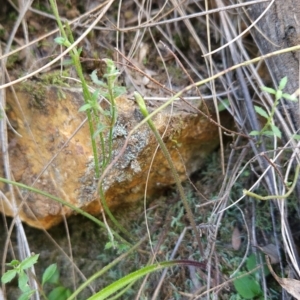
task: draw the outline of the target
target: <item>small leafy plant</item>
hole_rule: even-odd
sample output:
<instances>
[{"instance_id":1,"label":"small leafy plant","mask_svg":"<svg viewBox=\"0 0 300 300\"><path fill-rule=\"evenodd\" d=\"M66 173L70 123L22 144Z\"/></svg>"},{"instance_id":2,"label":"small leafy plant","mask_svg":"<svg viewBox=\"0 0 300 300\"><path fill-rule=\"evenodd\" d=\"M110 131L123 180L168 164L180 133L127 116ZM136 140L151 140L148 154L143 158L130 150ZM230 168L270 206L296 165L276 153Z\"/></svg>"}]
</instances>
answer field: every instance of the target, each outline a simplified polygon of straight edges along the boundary
<instances>
[{"instance_id":1,"label":"small leafy plant","mask_svg":"<svg viewBox=\"0 0 300 300\"><path fill-rule=\"evenodd\" d=\"M25 259L21 262L17 260L13 260L9 263L5 265L12 267L13 269L9 270L5 273L3 275L1 278L1 283L5 284L9 282L15 278L17 275L18 277L18 286L22 293L20 297L19 296L19 300L25 300L30 299L31 295L36 291L31 289L28 283L29 279L28 275L27 274L27 270L33 266L37 261L40 254L36 254L29 257Z\"/></svg>"},{"instance_id":2,"label":"small leafy plant","mask_svg":"<svg viewBox=\"0 0 300 300\"><path fill-rule=\"evenodd\" d=\"M13 260L9 263L7 265L14 268L5 272L1 279L1 283L5 284L9 282L18 276L18 286L22 293L18 299L19 300L25 300L29 299L35 291L31 289L28 283L29 279L28 277L27 270L33 266L38 260L39 254L35 254L25 259L21 262L17 260ZM45 270L42 276L42 281L40 293L42 294L45 299L52 300L65 300L71 295L71 291L65 287L60 283L60 275L56 264L52 264ZM55 286L53 290L46 296L44 292L44 284L51 284Z\"/></svg>"},{"instance_id":3,"label":"small leafy plant","mask_svg":"<svg viewBox=\"0 0 300 300\"><path fill-rule=\"evenodd\" d=\"M51 264L44 272L42 276L42 289L44 289L44 285L47 284L45 283L50 284L55 287L51 290L51 291L47 296L47 300L64 300L68 298L71 294L71 290L63 286L60 282L60 276L59 271L56 264Z\"/></svg>"},{"instance_id":4,"label":"small leafy plant","mask_svg":"<svg viewBox=\"0 0 300 300\"><path fill-rule=\"evenodd\" d=\"M274 123L274 116L276 108L280 102L281 99L283 98L290 101L297 101L297 98L295 96L282 92L285 87L287 83L287 77L283 77L285 78L282 78L277 89L277 90L268 87L262 86L261 89L262 91L266 92L275 96L275 101L273 105L270 113L269 113L261 107L257 106L254 106L256 113L266 119L266 122L263 128L259 131L252 131L251 130L250 135L255 136L271 136L275 135L276 137L281 138L282 135L280 130Z\"/></svg>"},{"instance_id":5,"label":"small leafy plant","mask_svg":"<svg viewBox=\"0 0 300 300\"><path fill-rule=\"evenodd\" d=\"M113 129L116 122L117 116L117 111L116 106L115 99L121 95L126 93L126 88L116 84L118 77L120 73L111 59L104 59L106 66L106 70L103 76L104 81L98 79L97 74L97 70L94 70L91 75L91 78L94 83L100 87L93 93L91 97L78 111L85 111L90 110L92 114L96 124L96 128L94 134L92 138L95 139L98 134L100 137L102 148L102 167L104 168L110 161L112 151ZM99 112L102 116L109 117L110 121L109 135L108 140L108 153L109 154L105 155L105 140L102 133L108 127L102 123L99 116ZM99 95L107 99L110 103L110 111L103 110L98 102Z\"/></svg>"},{"instance_id":6,"label":"small leafy plant","mask_svg":"<svg viewBox=\"0 0 300 300\"><path fill-rule=\"evenodd\" d=\"M254 269L258 268L257 267L257 264L255 254L252 254L247 258L246 263L246 267L247 271L243 271L238 273L237 276L238 278L234 280L234 286L238 293L242 298L240 299L254 299L252 298L260 299L264 299L263 292L259 283L259 279L260 275L259 271L257 270L253 273ZM269 274L269 270L265 266L264 271L265 276Z\"/></svg>"}]
</instances>

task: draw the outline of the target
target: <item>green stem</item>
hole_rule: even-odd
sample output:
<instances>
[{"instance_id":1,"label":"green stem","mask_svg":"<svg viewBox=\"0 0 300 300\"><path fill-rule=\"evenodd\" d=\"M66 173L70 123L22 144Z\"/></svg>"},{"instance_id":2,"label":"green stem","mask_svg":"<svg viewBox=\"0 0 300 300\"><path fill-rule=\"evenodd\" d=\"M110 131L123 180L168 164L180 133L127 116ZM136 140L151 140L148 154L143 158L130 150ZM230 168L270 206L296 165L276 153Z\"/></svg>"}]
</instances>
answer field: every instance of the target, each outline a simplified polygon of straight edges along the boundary
<instances>
[{"instance_id":1,"label":"green stem","mask_svg":"<svg viewBox=\"0 0 300 300\"><path fill-rule=\"evenodd\" d=\"M95 166L95 177L98 178L100 177L99 161L97 148L95 136L94 138L94 130L91 113L90 110L87 110L87 115L90 133L93 153ZM75 55L71 55L75 66L75 68L81 82L82 86L85 103L88 103L91 99L91 95L88 89L82 70L79 55L76 49L73 50L77 52L77 54Z\"/></svg>"},{"instance_id":2,"label":"green stem","mask_svg":"<svg viewBox=\"0 0 300 300\"><path fill-rule=\"evenodd\" d=\"M168 150L159 133L151 119L150 118L147 122L150 128L155 136L164 155L167 160L180 195L182 201L186 211L189 220L193 230L200 250L200 254L204 257L204 253L200 237L194 218L193 214L188 203L188 201L183 189L178 173L172 161L172 159ZM149 115L148 111L146 107L145 102L141 95L135 91L134 93L135 99L139 106L140 110L144 117L148 117Z\"/></svg>"},{"instance_id":3,"label":"green stem","mask_svg":"<svg viewBox=\"0 0 300 300\"><path fill-rule=\"evenodd\" d=\"M280 99L278 99L276 98L271 110L269 118L268 118L266 123L263 128L262 128L260 132L263 134L264 132L268 130L271 123L275 114L276 107L278 106L279 102Z\"/></svg>"},{"instance_id":4,"label":"green stem","mask_svg":"<svg viewBox=\"0 0 300 300\"><path fill-rule=\"evenodd\" d=\"M134 237L118 222L113 215L110 210L107 204L104 193L103 192L102 187L100 187L100 191L99 192L102 206L103 206L105 212L108 216L110 219L119 230L127 236L134 240Z\"/></svg>"},{"instance_id":5,"label":"green stem","mask_svg":"<svg viewBox=\"0 0 300 300\"><path fill-rule=\"evenodd\" d=\"M111 79L113 78L108 77L107 80L108 85L109 99L111 106L110 105L111 113L111 124L109 134L109 148L108 152L109 154L108 161L110 164L112 152L113 130L114 126L116 122L116 106L113 89L114 84L114 80Z\"/></svg>"},{"instance_id":6,"label":"green stem","mask_svg":"<svg viewBox=\"0 0 300 300\"><path fill-rule=\"evenodd\" d=\"M82 86L85 103L88 103L91 99L91 95L89 91L82 71L80 59L80 55L76 48L74 48L70 53L73 62L77 73L81 82ZM91 113L88 109L87 111L87 115L91 139L93 153L95 166L95 177L98 178L100 177L99 162L98 153L97 149L96 140L92 137L94 137L94 130ZM50 0L50 4L53 12L54 14L60 30L61 34L66 41L66 43L70 43L68 39L68 36L60 19L56 4L54 0ZM72 35L68 26L66 26L67 30L69 31L69 35Z\"/></svg>"},{"instance_id":7,"label":"green stem","mask_svg":"<svg viewBox=\"0 0 300 300\"><path fill-rule=\"evenodd\" d=\"M243 191L244 195L249 196L255 198L259 200L266 200L281 199L285 199L290 196L290 195L293 191L294 190L297 183L297 180L299 175L300 165L297 165L295 172L295 175L293 183L289 189L286 194L282 195L276 195L262 196L255 193L249 191L245 189Z\"/></svg>"},{"instance_id":8,"label":"green stem","mask_svg":"<svg viewBox=\"0 0 300 300\"><path fill-rule=\"evenodd\" d=\"M11 184L20 188L22 188L27 190L41 195L51 199L59 203L72 209L78 213L82 214L84 216L94 222L101 227L106 229L106 225L98 219L88 213L77 207L59 198L48 193L26 185L21 183L16 182L0 177L0 182L3 182L7 184ZM112 230L113 234L117 238L122 242L130 246L132 245L123 238L116 232Z\"/></svg>"},{"instance_id":9,"label":"green stem","mask_svg":"<svg viewBox=\"0 0 300 300\"><path fill-rule=\"evenodd\" d=\"M100 131L99 136L100 141L102 156L102 163L101 161L102 173L105 168L107 164L106 156L105 141L102 131L101 133ZM93 109L93 115L95 119L95 123L98 124L102 123L101 122L98 112L96 109Z\"/></svg>"}]
</instances>

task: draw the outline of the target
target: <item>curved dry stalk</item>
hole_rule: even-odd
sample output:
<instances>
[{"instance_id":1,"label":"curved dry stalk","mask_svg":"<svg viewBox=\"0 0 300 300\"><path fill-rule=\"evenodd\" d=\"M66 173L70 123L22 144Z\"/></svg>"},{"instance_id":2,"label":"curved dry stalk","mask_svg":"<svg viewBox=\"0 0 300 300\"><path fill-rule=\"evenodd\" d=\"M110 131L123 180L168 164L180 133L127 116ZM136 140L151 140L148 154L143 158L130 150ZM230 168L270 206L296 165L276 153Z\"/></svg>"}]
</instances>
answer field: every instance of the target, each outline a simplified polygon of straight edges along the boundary
<instances>
[{"instance_id":1,"label":"curved dry stalk","mask_svg":"<svg viewBox=\"0 0 300 300\"><path fill-rule=\"evenodd\" d=\"M249 26L241 33L235 37L227 43L223 45L219 48L204 55L204 56L208 56L218 52L219 51L223 49L229 45L233 43L239 39L245 34L250 31L250 29L256 25L259 21L267 12L273 4L274 4L275 0L272 0L270 4L268 5L264 11L260 16L259 18L258 18Z\"/></svg>"},{"instance_id":2,"label":"curved dry stalk","mask_svg":"<svg viewBox=\"0 0 300 300\"><path fill-rule=\"evenodd\" d=\"M17 240L19 248L19 258L21 261L30 256L31 252L25 232L20 218L18 214L18 208L16 202L13 186L9 186L11 201L12 210L15 216L14 217L17 233ZM10 169L10 164L8 152L8 143L7 128L6 117L0 118L0 136L2 148L2 156L4 167L4 173L6 177L10 180L12 179ZM5 53L9 52L10 48L15 37L16 32L21 22L23 22L23 26L26 30L26 26L24 19L24 16L28 9L31 5L32 1L28 1L24 6L22 1L19 1L20 8L20 12L18 18L10 35L6 46ZM35 269L33 265L30 270L34 276L29 276L29 285L31 289L35 291L34 294L35 299L40 299L38 291L38 284L34 279L35 273ZM2 274L4 274L5 262L6 261L7 249L9 242L10 238L10 234L8 234L6 242L7 247L5 247L4 252L2 259ZM2 85L5 81L6 65L6 58L1 63L0 72L2 75L0 79ZM1 89L0 94L0 99L1 107L5 108L6 104L5 91ZM10 226L11 230L7 233L11 232L14 226ZM0 54L2 54L2 49L0 45ZM5 116L5 111L3 108L3 113Z\"/></svg>"},{"instance_id":3,"label":"curved dry stalk","mask_svg":"<svg viewBox=\"0 0 300 300\"><path fill-rule=\"evenodd\" d=\"M20 82L33 76L48 68L60 60L73 49L77 47L80 42L89 34L94 27L103 17L114 1L115 0L107 0L107 4L106 5L101 12L88 28L84 31L80 37L64 51L50 62L38 69L24 76L12 81L9 83L0 85L0 90Z\"/></svg>"}]
</instances>

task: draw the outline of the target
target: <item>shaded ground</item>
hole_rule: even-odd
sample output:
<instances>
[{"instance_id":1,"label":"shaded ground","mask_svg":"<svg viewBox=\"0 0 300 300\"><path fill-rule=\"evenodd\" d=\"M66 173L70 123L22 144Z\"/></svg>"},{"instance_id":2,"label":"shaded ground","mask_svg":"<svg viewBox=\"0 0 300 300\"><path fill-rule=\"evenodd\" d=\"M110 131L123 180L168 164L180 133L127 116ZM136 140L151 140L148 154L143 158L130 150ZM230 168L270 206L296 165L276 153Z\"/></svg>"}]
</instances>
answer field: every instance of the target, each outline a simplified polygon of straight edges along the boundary
<instances>
[{"instance_id":1,"label":"shaded ground","mask_svg":"<svg viewBox=\"0 0 300 300\"><path fill-rule=\"evenodd\" d=\"M46 232L25 226L26 235L32 251L41 254L37 266L37 277L41 278L42 274L46 267L53 263L58 263L63 285L73 290L73 283L77 286L84 280L78 274L73 278L73 270L70 258L86 278L90 277L95 271L100 270L118 256L118 251L111 249L105 251L105 244L109 241L106 232L80 215L68 218L68 231L63 223ZM178 249L174 259L185 259L202 260L196 245L192 241L189 229L182 240L178 239L189 223L178 195L171 190L148 203L149 208L147 212L148 220L148 225L150 229L153 249L158 249L156 260L162 261L168 258L177 243ZM242 242L239 251L234 251L231 241L233 229L238 228L244 242L246 234L241 217L235 209L227 214L218 239L216 252L221 251L222 255L218 256L219 263L223 264L224 274L219 274L223 280L229 279L226 273L241 260L237 257L245 251L246 243ZM220 164L217 153L213 153L202 170L193 176L196 186L205 194L201 196L194 191L188 182L184 185L192 207L202 202L204 197L213 198L221 183L219 175L220 171ZM173 299L174 295L183 299L178 292L193 292L204 278L201 278L201 273L192 280L192 269L178 267L168 272L160 294L162 299ZM148 239L141 247L139 252L121 262L104 276L94 282L92 286L95 290L99 290L113 281L122 277L146 264L151 251ZM115 212L116 217L133 235L139 239L147 236L144 213L142 204L138 204L131 207L121 208ZM211 205L206 207L195 209L195 213L197 224L203 224L203 243L207 243L207 232L214 229L205 226ZM160 273L151 275L145 288L144 297L152 297L160 277ZM142 281L138 281L123 299L128 299L135 296ZM15 231L11 238L15 254L17 252ZM80 299L85 299L91 294L88 289L80 295ZM222 299L227 299L226 294L230 295L235 290L231 289L222 293ZM9 299L17 298L11 294L13 290L17 293L17 289L9 290ZM11 248L8 252L7 261L12 260L12 253ZM1 244L4 244L5 235L1 235Z\"/></svg>"}]
</instances>

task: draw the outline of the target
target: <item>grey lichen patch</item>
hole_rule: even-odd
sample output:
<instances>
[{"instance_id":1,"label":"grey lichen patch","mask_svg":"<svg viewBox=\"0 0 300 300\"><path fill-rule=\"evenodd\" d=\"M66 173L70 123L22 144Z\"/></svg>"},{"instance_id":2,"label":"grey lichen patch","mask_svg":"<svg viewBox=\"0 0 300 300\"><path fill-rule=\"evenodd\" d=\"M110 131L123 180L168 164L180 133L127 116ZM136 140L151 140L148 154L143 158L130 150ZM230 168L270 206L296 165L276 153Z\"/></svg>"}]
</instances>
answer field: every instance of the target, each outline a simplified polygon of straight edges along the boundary
<instances>
[{"instance_id":1,"label":"grey lichen patch","mask_svg":"<svg viewBox=\"0 0 300 300\"><path fill-rule=\"evenodd\" d=\"M115 164L109 174L104 178L103 183L103 190L106 191L115 183L119 183L127 181L130 182L137 173L141 172L141 169L139 158L140 156L147 146L149 142L149 137L150 133L148 128L143 128L141 131L134 134L130 137L128 145L124 153L120 158ZM112 159L113 159L119 154L123 144L121 144L117 149L113 150Z\"/></svg>"},{"instance_id":2,"label":"grey lichen patch","mask_svg":"<svg viewBox=\"0 0 300 300\"><path fill-rule=\"evenodd\" d=\"M143 130L145 131L138 132L131 136L127 147L123 155L116 164L116 167L120 169L124 169L130 166L131 162L137 159L142 150L147 146L148 142L149 135L149 131L147 130ZM115 149L113 154L114 158L119 153L120 149Z\"/></svg>"},{"instance_id":3,"label":"grey lichen patch","mask_svg":"<svg viewBox=\"0 0 300 300\"><path fill-rule=\"evenodd\" d=\"M84 204L93 200L94 200L94 195L97 188L97 183L98 183L94 176L95 175L94 168L95 166L93 157L92 159L91 157L89 161L86 165L86 173L78 179L80 188L78 195L78 201L82 204Z\"/></svg>"},{"instance_id":4,"label":"grey lichen patch","mask_svg":"<svg viewBox=\"0 0 300 300\"><path fill-rule=\"evenodd\" d=\"M135 172L133 173L137 173L141 172L141 168L139 162L137 160L133 160L131 163L131 169Z\"/></svg>"},{"instance_id":5,"label":"grey lichen patch","mask_svg":"<svg viewBox=\"0 0 300 300\"><path fill-rule=\"evenodd\" d=\"M118 137L126 137L127 135L127 131L126 127L122 124L120 124L117 122L114 127L113 130L113 139L116 139Z\"/></svg>"}]
</instances>

